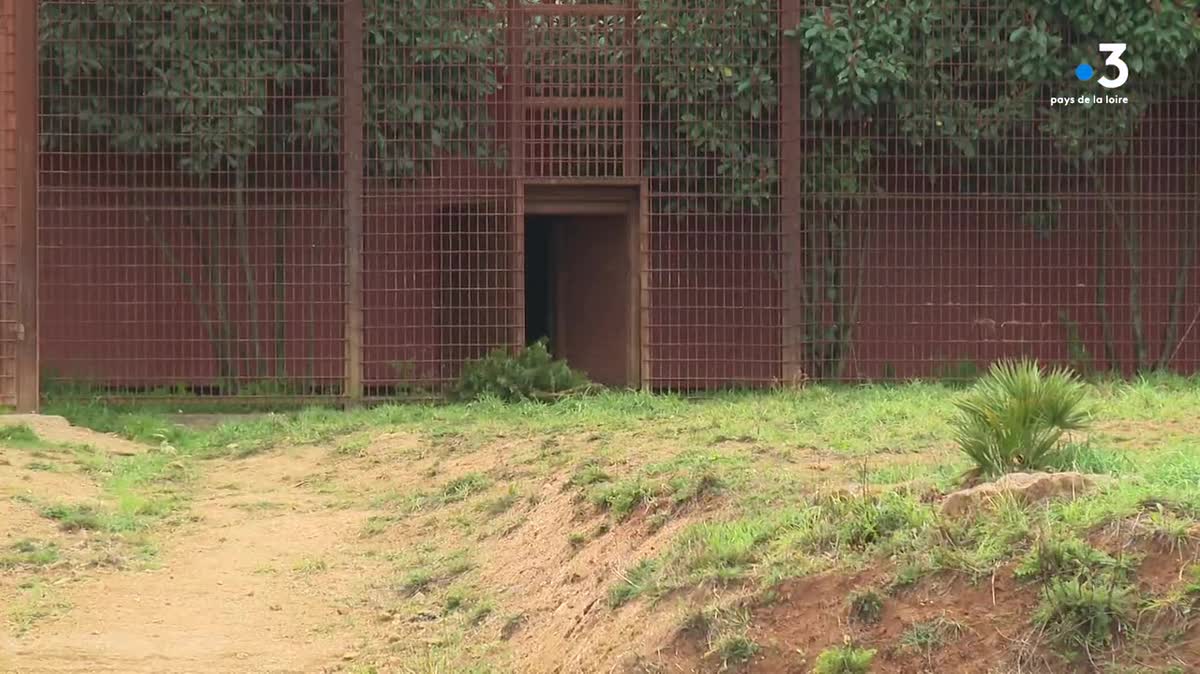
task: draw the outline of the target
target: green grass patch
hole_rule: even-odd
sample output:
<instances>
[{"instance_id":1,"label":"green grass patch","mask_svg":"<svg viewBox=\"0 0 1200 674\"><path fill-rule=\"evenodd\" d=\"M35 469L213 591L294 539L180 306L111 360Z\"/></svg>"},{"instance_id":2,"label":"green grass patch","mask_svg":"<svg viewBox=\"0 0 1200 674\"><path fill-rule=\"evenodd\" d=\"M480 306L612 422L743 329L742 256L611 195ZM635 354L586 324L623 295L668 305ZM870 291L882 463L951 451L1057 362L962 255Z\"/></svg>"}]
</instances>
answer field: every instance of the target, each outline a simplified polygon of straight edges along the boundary
<instances>
[{"instance_id":1,"label":"green grass patch","mask_svg":"<svg viewBox=\"0 0 1200 674\"><path fill-rule=\"evenodd\" d=\"M56 544L42 542L32 539L22 539L0 551L0 569L9 569L23 567L43 567L57 562L61 557L60 551Z\"/></svg>"},{"instance_id":2,"label":"green grass patch","mask_svg":"<svg viewBox=\"0 0 1200 674\"><path fill-rule=\"evenodd\" d=\"M870 672L876 651L847 644L843 646L826 649L817 658L812 669L813 674L866 674Z\"/></svg>"}]
</instances>

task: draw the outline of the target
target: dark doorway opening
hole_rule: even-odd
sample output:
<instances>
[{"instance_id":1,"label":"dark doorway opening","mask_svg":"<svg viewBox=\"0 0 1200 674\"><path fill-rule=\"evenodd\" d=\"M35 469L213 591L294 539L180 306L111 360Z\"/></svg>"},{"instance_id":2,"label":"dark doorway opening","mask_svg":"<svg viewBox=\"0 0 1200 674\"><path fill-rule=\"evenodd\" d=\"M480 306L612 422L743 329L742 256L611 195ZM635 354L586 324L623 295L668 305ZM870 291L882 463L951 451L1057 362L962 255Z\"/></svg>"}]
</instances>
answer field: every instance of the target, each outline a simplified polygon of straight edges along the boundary
<instances>
[{"instance_id":1,"label":"dark doorway opening","mask_svg":"<svg viewBox=\"0 0 1200 674\"><path fill-rule=\"evenodd\" d=\"M527 344L545 338L552 353L588 375L593 381L610 386L637 386L638 374L636 264L632 256L632 228L636 221L632 214L619 212L611 214L530 214L525 220L525 327Z\"/></svg>"},{"instance_id":2,"label":"dark doorway opening","mask_svg":"<svg viewBox=\"0 0 1200 674\"><path fill-rule=\"evenodd\" d=\"M527 345L546 338L551 352L555 352L554 337L553 274L551 250L551 218L544 216L528 216L525 225L525 332Z\"/></svg>"}]
</instances>

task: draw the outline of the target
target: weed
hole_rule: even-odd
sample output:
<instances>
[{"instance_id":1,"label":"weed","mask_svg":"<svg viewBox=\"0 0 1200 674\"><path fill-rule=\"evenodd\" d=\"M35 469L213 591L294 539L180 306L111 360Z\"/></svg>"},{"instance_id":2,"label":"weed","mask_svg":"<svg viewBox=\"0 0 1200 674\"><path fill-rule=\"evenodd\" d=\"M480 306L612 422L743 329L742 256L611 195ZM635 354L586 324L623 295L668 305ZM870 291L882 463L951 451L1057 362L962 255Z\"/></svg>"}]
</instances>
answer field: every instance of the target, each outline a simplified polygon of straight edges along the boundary
<instances>
[{"instance_id":1,"label":"weed","mask_svg":"<svg viewBox=\"0 0 1200 674\"><path fill-rule=\"evenodd\" d=\"M580 466L571 477L568 482L569 485L575 487L585 487L604 482L608 482L613 478L597 463L593 461L589 461Z\"/></svg>"},{"instance_id":2,"label":"weed","mask_svg":"<svg viewBox=\"0 0 1200 674\"><path fill-rule=\"evenodd\" d=\"M924 565L914 564L907 564L898 569L888 587L889 592L896 593L915 586L929 571L928 567Z\"/></svg>"},{"instance_id":3,"label":"weed","mask_svg":"<svg viewBox=\"0 0 1200 674\"><path fill-rule=\"evenodd\" d=\"M388 516L377 516L370 516L365 523L361 531L361 536L366 537L372 537L381 534L390 528L396 521L394 517Z\"/></svg>"},{"instance_id":4,"label":"weed","mask_svg":"<svg viewBox=\"0 0 1200 674\"><path fill-rule=\"evenodd\" d=\"M442 503L448 504L462 501L487 489L491 485L491 481L485 476L479 473L469 473L445 484L440 491L440 499Z\"/></svg>"},{"instance_id":5,"label":"weed","mask_svg":"<svg viewBox=\"0 0 1200 674\"><path fill-rule=\"evenodd\" d=\"M572 532L567 538L569 544L572 548L577 549L582 548L588 541L587 535L581 532Z\"/></svg>"},{"instance_id":6,"label":"weed","mask_svg":"<svg viewBox=\"0 0 1200 674\"><path fill-rule=\"evenodd\" d=\"M42 509L41 516L58 521L60 530L71 532L85 530L100 530L102 526L99 512L92 505L51 505Z\"/></svg>"},{"instance_id":7,"label":"weed","mask_svg":"<svg viewBox=\"0 0 1200 674\"><path fill-rule=\"evenodd\" d=\"M1044 535L1039 538L1030 552L1023 557L1014 570L1016 577L1026 579L1035 578L1045 582L1055 579L1088 579L1113 575L1123 577L1128 569L1123 567L1115 558L1079 539L1054 535Z\"/></svg>"},{"instance_id":8,"label":"weed","mask_svg":"<svg viewBox=\"0 0 1200 674\"><path fill-rule=\"evenodd\" d=\"M1044 590L1041 601L1034 615L1035 623L1044 628L1051 641L1065 648L1070 652L1081 651L1086 652L1109 645L1115 636L1128 624L1133 612L1134 603L1131 590L1113 585L1073 579L1052 581Z\"/></svg>"},{"instance_id":9,"label":"weed","mask_svg":"<svg viewBox=\"0 0 1200 674\"><path fill-rule=\"evenodd\" d=\"M295 563L293 569L296 573L306 575L320 573L328 570L329 566L325 560L318 558L304 558Z\"/></svg>"},{"instance_id":10,"label":"weed","mask_svg":"<svg viewBox=\"0 0 1200 674\"><path fill-rule=\"evenodd\" d=\"M908 628L901 637L900 644L904 647L920 651L927 654L943 645L948 641L957 638L965 629L960 623L941 616L933 620L915 623Z\"/></svg>"},{"instance_id":11,"label":"weed","mask_svg":"<svg viewBox=\"0 0 1200 674\"><path fill-rule=\"evenodd\" d=\"M704 638L708 646L705 657L716 656L720 658L723 670L749 661L761 648L748 636L750 618L749 613L743 607L711 605L689 615L682 626L685 630L696 632Z\"/></svg>"},{"instance_id":12,"label":"weed","mask_svg":"<svg viewBox=\"0 0 1200 674\"><path fill-rule=\"evenodd\" d=\"M842 646L827 649L820 654L814 663L813 674L867 674L870 670L876 651L872 649L865 649L848 644Z\"/></svg>"},{"instance_id":13,"label":"weed","mask_svg":"<svg viewBox=\"0 0 1200 674\"><path fill-rule=\"evenodd\" d=\"M954 422L955 438L960 448L974 463L979 474L986 477L1021 470L1038 470L1051 467L1062 459L1054 455L1061 451L1060 442L1066 432L1085 429L1090 418L1083 405L1087 389L1069 370L1060 367L1045 373L1034 361L1025 360L1018 362L998 362L957 405L959 413Z\"/></svg>"},{"instance_id":14,"label":"weed","mask_svg":"<svg viewBox=\"0 0 1200 674\"><path fill-rule=\"evenodd\" d=\"M641 478L634 478L601 486L593 490L590 499L597 507L608 510L619 519L624 519L630 516L636 508L654 499L661 491L657 488Z\"/></svg>"},{"instance_id":15,"label":"weed","mask_svg":"<svg viewBox=\"0 0 1200 674\"><path fill-rule=\"evenodd\" d=\"M1045 468L1060 471L1076 471L1081 473L1118 475L1126 473L1133 469L1133 464L1127 456L1114 450L1099 448L1089 441L1064 443L1058 450L1047 455L1044 464Z\"/></svg>"},{"instance_id":16,"label":"weed","mask_svg":"<svg viewBox=\"0 0 1200 674\"><path fill-rule=\"evenodd\" d=\"M1157 509L1149 513L1147 526L1155 540L1174 551L1184 548L1192 539L1192 522L1163 509Z\"/></svg>"},{"instance_id":17,"label":"weed","mask_svg":"<svg viewBox=\"0 0 1200 674\"><path fill-rule=\"evenodd\" d=\"M516 486L510 486L507 492L503 495L484 504L481 509L490 516L498 516L506 512L514 506L521 498Z\"/></svg>"},{"instance_id":18,"label":"weed","mask_svg":"<svg viewBox=\"0 0 1200 674\"><path fill-rule=\"evenodd\" d=\"M747 662L761 649L754 641L744 634L737 634L725 636L719 639L714 646L714 650L721 658L723 665L727 666L734 664Z\"/></svg>"},{"instance_id":19,"label":"weed","mask_svg":"<svg viewBox=\"0 0 1200 674\"><path fill-rule=\"evenodd\" d=\"M849 596L849 611L851 617L861 622L869 624L877 623L881 618L884 606L883 598L878 592L872 589L868 589L854 592Z\"/></svg>"},{"instance_id":20,"label":"weed","mask_svg":"<svg viewBox=\"0 0 1200 674\"><path fill-rule=\"evenodd\" d=\"M14 568L23 566L38 567L50 565L57 561L60 557L59 548L53 543L41 543L32 539L22 539L8 547L8 551L0 554L0 569Z\"/></svg>"},{"instance_id":21,"label":"weed","mask_svg":"<svg viewBox=\"0 0 1200 674\"><path fill-rule=\"evenodd\" d=\"M626 572L618 583L610 588L608 596L608 602L611 608L617 608L650 590L654 587L654 580L659 568L659 564L657 560L650 558L643 560Z\"/></svg>"},{"instance_id":22,"label":"weed","mask_svg":"<svg viewBox=\"0 0 1200 674\"><path fill-rule=\"evenodd\" d=\"M38 436L28 424L20 423L0 426L0 444L23 449L47 447L51 445Z\"/></svg>"}]
</instances>

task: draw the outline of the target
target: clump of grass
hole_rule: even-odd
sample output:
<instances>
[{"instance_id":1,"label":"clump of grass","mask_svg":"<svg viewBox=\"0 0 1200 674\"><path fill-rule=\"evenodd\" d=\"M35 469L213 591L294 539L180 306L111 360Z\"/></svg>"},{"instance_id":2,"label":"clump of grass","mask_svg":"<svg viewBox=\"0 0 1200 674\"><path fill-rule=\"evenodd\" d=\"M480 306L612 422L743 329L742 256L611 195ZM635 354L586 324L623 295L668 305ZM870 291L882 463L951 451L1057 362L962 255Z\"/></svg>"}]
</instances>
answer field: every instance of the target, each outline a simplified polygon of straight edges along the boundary
<instances>
[{"instance_id":1,"label":"clump of grass","mask_svg":"<svg viewBox=\"0 0 1200 674\"><path fill-rule=\"evenodd\" d=\"M506 350L499 349L492 352L484 358L467 364L453 391L454 396L460 400L478 400L491 397L507 402L531 400L553 400L572 392L584 390L590 386L586 376L570 368L565 361L553 359L543 339L525 348L515 355Z\"/></svg>"},{"instance_id":2,"label":"clump of grass","mask_svg":"<svg viewBox=\"0 0 1200 674\"><path fill-rule=\"evenodd\" d=\"M52 564L60 558L59 548L53 543L42 543L32 539L22 539L9 546L8 550L0 555L0 569L14 568L23 566L40 567Z\"/></svg>"},{"instance_id":3,"label":"clump of grass","mask_svg":"<svg viewBox=\"0 0 1200 674\"><path fill-rule=\"evenodd\" d=\"M316 558L305 558L300 560L293 566L293 570L297 573L306 575L320 573L329 569L328 563L324 559Z\"/></svg>"},{"instance_id":4,"label":"clump of grass","mask_svg":"<svg viewBox=\"0 0 1200 674\"><path fill-rule=\"evenodd\" d=\"M568 486L579 487L587 487L596 484L611 481L611 477L603 468L600 464L594 461L588 461L578 468L568 481Z\"/></svg>"},{"instance_id":5,"label":"clump of grass","mask_svg":"<svg viewBox=\"0 0 1200 674\"><path fill-rule=\"evenodd\" d=\"M1035 623L1043 628L1052 642L1066 649L1069 655L1079 652L1087 653L1110 645L1115 637L1129 624L1134 612L1135 603L1131 589L1110 584L1072 579L1053 581L1046 587L1034 616Z\"/></svg>"},{"instance_id":6,"label":"clump of grass","mask_svg":"<svg viewBox=\"0 0 1200 674\"><path fill-rule=\"evenodd\" d=\"M521 498L516 486L510 486L507 492L503 495L489 501L482 506L482 510L490 516L498 516L506 512L514 506Z\"/></svg>"},{"instance_id":7,"label":"clump of grass","mask_svg":"<svg viewBox=\"0 0 1200 674\"><path fill-rule=\"evenodd\" d=\"M440 501L444 504L456 503L467 499L474 495L484 491L491 486L491 480L479 473L468 473L445 484L439 493Z\"/></svg>"},{"instance_id":8,"label":"clump of grass","mask_svg":"<svg viewBox=\"0 0 1200 674\"><path fill-rule=\"evenodd\" d=\"M22 423L17 424L7 425L0 426L0 444L22 448L33 448L44 447L48 445L28 424Z\"/></svg>"},{"instance_id":9,"label":"clump of grass","mask_svg":"<svg viewBox=\"0 0 1200 674\"><path fill-rule=\"evenodd\" d=\"M1114 450L1097 447L1090 442L1069 442L1062 444L1058 451L1050 453L1046 458L1045 468L1057 471L1074 471L1084 473L1118 475L1127 473L1134 468L1132 461L1125 455Z\"/></svg>"},{"instance_id":10,"label":"clump of grass","mask_svg":"<svg viewBox=\"0 0 1200 674\"><path fill-rule=\"evenodd\" d=\"M901 637L900 642L902 646L928 654L961 634L964 628L960 623L943 617L939 617L933 620L915 623L910 626Z\"/></svg>"},{"instance_id":11,"label":"clump of grass","mask_svg":"<svg viewBox=\"0 0 1200 674\"><path fill-rule=\"evenodd\" d=\"M577 550L583 547L588 541L588 536L581 532L572 532L567 538L569 544L572 548Z\"/></svg>"},{"instance_id":12,"label":"clump of grass","mask_svg":"<svg viewBox=\"0 0 1200 674\"><path fill-rule=\"evenodd\" d=\"M955 439L961 450L973 461L979 476L991 477L1010 472L1047 469L1063 463L1061 441L1066 433L1087 428L1090 416L1085 407L1086 387L1070 370L1060 367L1045 373L1035 361L1023 360L1018 362L1000 361L957 403L958 414L953 423Z\"/></svg>"},{"instance_id":13,"label":"clump of grass","mask_svg":"<svg viewBox=\"0 0 1200 674\"><path fill-rule=\"evenodd\" d=\"M639 476L600 485L592 490L590 499L597 507L610 512L618 519L627 519L639 506L654 509L658 503L669 503L671 507L678 508L722 487L724 483L713 473L704 471L697 474L682 474L673 476L665 480Z\"/></svg>"},{"instance_id":14,"label":"clump of grass","mask_svg":"<svg viewBox=\"0 0 1200 674\"><path fill-rule=\"evenodd\" d=\"M870 670L876 653L875 649L865 649L848 643L842 646L827 649L820 654L814 663L813 674L867 674Z\"/></svg>"},{"instance_id":15,"label":"clump of grass","mask_svg":"<svg viewBox=\"0 0 1200 674\"><path fill-rule=\"evenodd\" d=\"M89 505L73 505L57 504L42 508L41 516L57 521L61 530L69 532L88 530L99 530L103 528L100 514L97 509Z\"/></svg>"},{"instance_id":16,"label":"clump of grass","mask_svg":"<svg viewBox=\"0 0 1200 674\"><path fill-rule=\"evenodd\" d=\"M852 618L866 624L873 624L878 622L881 618L884 606L883 598L874 588L853 592L849 597L849 611Z\"/></svg>"},{"instance_id":17,"label":"clump of grass","mask_svg":"<svg viewBox=\"0 0 1200 674\"><path fill-rule=\"evenodd\" d=\"M740 607L727 607L711 605L689 615L682 626L685 630L697 633L703 637L707 644L706 658L715 656L720 658L723 671L732 667L749 661L761 648L748 635L750 619L748 611Z\"/></svg>"},{"instance_id":18,"label":"clump of grass","mask_svg":"<svg viewBox=\"0 0 1200 674\"><path fill-rule=\"evenodd\" d=\"M655 587L654 579L659 569L659 562L651 557L641 561L624 573L620 581L611 587L608 594L608 602L611 608L617 608L651 590Z\"/></svg>"},{"instance_id":19,"label":"clump of grass","mask_svg":"<svg viewBox=\"0 0 1200 674\"><path fill-rule=\"evenodd\" d=\"M661 492L661 488L641 478L632 478L617 482L606 484L593 490L590 496L591 502L599 508L610 511L617 519L624 519L630 516L636 508L654 500Z\"/></svg>"},{"instance_id":20,"label":"clump of grass","mask_svg":"<svg viewBox=\"0 0 1200 674\"><path fill-rule=\"evenodd\" d=\"M821 521L815 542L861 550L888 540L901 533L915 533L931 522L931 512L929 508L910 496L894 492L890 492L882 495L835 499L820 506Z\"/></svg>"},{"instance_id":21,"label":"clump of grass","mask_svg":"<svg viewBox=\"0 0 1200 674\"><path fill-rule=\"evenodd\" d=\"M361 534L362 537L372 537L381 534L390 528L395 522L395 518L390 516L383 516L375 515L369 517L362 527Z\"/></svg>"},{"instance_id":22,"label":"clump of grass","mask_svg":"<svg viewBox=\"0 0 1200 674\"><path fill-rule=\"evenodd\" d=\"M1128 568L1106 553L1077 538L1054 535L1047 535L1039 538L1030 551L1023 557L1014 570L1016 577L1024 579L1038 579L1044 582L1056 579L1087 579L1113 576L1124 577Z\"/></svg>"}]
</instances>

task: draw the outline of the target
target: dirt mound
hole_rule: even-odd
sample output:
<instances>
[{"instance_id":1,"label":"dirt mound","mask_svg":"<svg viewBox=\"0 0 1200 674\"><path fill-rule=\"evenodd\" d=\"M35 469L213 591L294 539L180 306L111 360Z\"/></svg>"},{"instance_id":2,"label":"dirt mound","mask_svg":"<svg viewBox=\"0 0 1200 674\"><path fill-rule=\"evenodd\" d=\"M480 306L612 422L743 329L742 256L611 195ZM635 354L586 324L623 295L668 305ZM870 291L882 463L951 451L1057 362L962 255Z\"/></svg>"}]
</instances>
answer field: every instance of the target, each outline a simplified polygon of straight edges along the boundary
<instances>
[{"instance_id":1,"label":"dirt mound","mask_svg":"<svg viewBox=\"0 0 1200 674\"><path fill-rule=\"evenodd\" d=\"M63 417L48 415L25 414L0 415L0 427L26 425L36 433L40 439L56 444L77 446L84 445L115 455L135 455L145 450L146 446L109 434L99 433L93 430L73 426Z\"/></svg>"}]
</instances>

